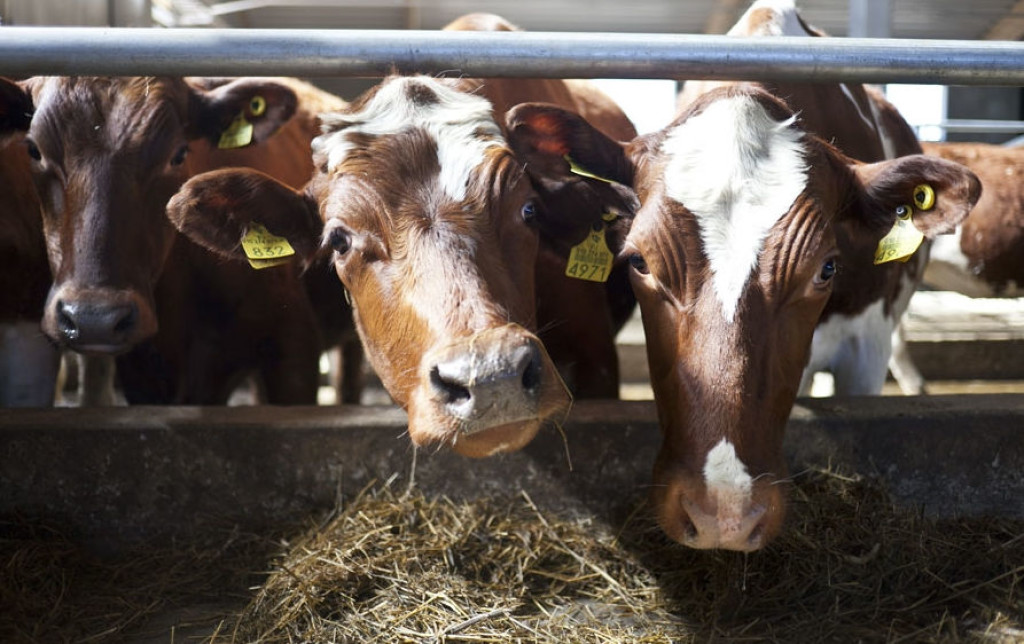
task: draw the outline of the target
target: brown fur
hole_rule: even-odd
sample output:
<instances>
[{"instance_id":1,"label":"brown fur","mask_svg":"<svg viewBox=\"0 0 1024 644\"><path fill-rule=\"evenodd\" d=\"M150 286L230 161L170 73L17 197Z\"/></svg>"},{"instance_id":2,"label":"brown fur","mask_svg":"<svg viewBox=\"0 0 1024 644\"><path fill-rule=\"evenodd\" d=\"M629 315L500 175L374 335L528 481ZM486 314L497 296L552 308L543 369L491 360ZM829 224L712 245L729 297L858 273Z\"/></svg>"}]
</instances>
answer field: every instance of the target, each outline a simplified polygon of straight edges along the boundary
<instances>
[{"instance_id":1,"label":"brown fur","mask_svg":"<svg viewBox=\"0 0 1024 644\"><path fill-rule=\"evenodd\" d=\"M315 403L321 342L318 318L294 266L256 271L242 264L227 264L175 233L163 211L168 200L189 175L225 165L243 165L262 169L298 187L313 171L307 148L317 126L316 115L301 107L307 96L319 107L341 103L298 81L210 81L174 78L37 78L27 83L37 107L30 135L44 155L35 171L36 185L44 200L44 223L55 280L43 327L53 338L62 338L61 302L119 303L139 311L131 327L109 350L119 352L118 369L128 402L209 404L223 402L245 373L258 372L270 403ZM219 134L254 93L267 98L266 114L248 116L254 127L254 145L228 152L214 147ZM172 160L186 143L189 154L179 166Z\"/></svg>"}]
</instances>

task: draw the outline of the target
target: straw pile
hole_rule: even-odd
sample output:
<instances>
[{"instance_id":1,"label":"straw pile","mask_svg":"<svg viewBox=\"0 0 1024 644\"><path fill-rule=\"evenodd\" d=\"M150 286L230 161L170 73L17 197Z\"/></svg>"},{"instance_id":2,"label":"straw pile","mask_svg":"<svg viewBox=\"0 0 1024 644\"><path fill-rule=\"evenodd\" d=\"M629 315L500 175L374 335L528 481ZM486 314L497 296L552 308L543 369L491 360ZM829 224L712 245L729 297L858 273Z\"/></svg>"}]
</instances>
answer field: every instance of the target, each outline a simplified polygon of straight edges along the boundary
<instances>
[{"instance_id":1,"label":"straw pile","mask_svg":"<svg viewBox=\"0 0 1024 644\"><path fill-rule=\"evenodd\" d=\"M666 541L642 508L614 533L591 518L546 516L525 493L465 503L377 486L363 491L328 521L287 544L243 614L222 623L212 642L611 642L769 641L786 642L1007 642L1024 640L1024 521L928 520L913 512L896 509L880 484L827 472L812 472L796 477L791 518L785 534L766 551L748 555L725 552L695 552Z\"/></svg>"},{"instance_id":2,"label":"straw pile","mask_svg":"<svg viewBox=\"0 0 1024 644\"><path fill-rule=\"evenodd\" d=\"M220 612L205 616L208 634L223 616L224 606L244 606L248 595L246 589L263 578L253 574L274 553L267 538L241 534L216 526L209 526L208 533L187 544L155 546L141 545L117 554L99 553L58 530L29 521L17 520L0 523L0 641L5 644L98 643L123 641L126 634L134 632L155 615L178 606L193 606L208 603L222 606Z\"/></svg>"}]
</instances>

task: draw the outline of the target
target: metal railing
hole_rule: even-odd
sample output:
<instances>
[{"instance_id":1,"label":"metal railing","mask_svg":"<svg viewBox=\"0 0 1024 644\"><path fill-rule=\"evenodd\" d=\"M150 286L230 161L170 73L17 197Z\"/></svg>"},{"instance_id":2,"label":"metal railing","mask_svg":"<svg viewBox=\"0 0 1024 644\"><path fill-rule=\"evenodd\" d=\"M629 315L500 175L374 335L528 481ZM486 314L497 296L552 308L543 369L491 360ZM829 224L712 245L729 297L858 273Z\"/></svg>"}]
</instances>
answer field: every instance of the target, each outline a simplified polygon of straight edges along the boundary
<instances>
[{"instance_id":1,"label":"metal railing","mask_svg":"<svg viewBox=\"0 0 1024 644\"><path fill-rule=\"evenodd\" d=\"M460 32L377 30L291 30L5 27L0 30L0 75L224 75L353 76L379 77L393 71L460 74L469 76L783 80L821 82L908 83L1024 86L1024 42L813 38L747 38L695 35L529 32Z\"/></svg>"}]
</instances>

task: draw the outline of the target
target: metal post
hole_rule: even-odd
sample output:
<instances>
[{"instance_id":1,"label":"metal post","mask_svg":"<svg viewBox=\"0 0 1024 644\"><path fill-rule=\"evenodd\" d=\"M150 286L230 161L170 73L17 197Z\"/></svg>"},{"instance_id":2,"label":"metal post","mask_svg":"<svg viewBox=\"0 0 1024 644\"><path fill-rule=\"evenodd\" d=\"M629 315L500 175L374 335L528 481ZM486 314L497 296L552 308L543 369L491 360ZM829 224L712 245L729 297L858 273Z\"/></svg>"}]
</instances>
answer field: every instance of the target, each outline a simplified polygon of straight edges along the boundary
<instances>
[{"instance_id":1,"label":"metal post","mask_svg":"<svg viewBox=\"0 0 1024 644\"><path fill-rule=\"evenodd\" d=\"M849 37L866 38L891 38L892 8L892 0L850 0L849 7L849 28L848 33Z\"/></svg>"}]
</instances>

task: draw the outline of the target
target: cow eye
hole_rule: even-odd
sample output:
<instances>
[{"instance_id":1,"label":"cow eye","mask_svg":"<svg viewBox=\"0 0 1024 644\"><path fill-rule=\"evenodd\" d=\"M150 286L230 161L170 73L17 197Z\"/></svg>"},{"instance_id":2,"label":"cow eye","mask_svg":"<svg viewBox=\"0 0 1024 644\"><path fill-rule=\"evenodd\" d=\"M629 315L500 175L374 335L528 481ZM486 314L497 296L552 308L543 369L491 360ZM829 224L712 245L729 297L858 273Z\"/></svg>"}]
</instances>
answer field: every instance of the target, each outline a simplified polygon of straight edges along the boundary
<instances>
[{"instance_id":1,"label":"cow eye","mask_svg":"<svg viewBox=\"0 0 1024 644\"><path fill-rule=\"evenodd\" d=\"M828 258L823 264L816 280L820 284L826 284L833 278L837 270L837 263L835 258Z\"/></svg>"},{"instance_id":2,"label":"cow eye","mask_svg":"<svg viewBox=\"0 0 1024 644\"><path fill-rule=\"evenodd\" d=\"M521 215L524 222L531 224L535 222L539 213L538 208L535 202L531 200L526 202L521 209Z\"/></svg>"},{"instance_id":3,"label":"cow eye","mask_svg":"<svg viewBox=\"0 0 1024 644\"><path fill-rule=\"evenodd\" d=\"M33 160L40 161L42 158L42 154L35 142L28 138L25 142L28 154Z\"/></svg>"},{"instance_id":4,"label":"cow eye","mask_svg":"<svg viewBox=\"0 0 1024 644\"><path fill-rule=\"evenodd\" d=\"M633 253L628 256L627 260L632 268L638 273L645 275L649 274L649 269L646 262L639 253Z\"/></svg>"},{"instance_id":5,"label":"cow eye","mask_svg":"<svg viewBox=\"0 0 1024 644\"><path fill-rule=\"evenodd\" d=\"M186 143L178 149L170 160L170 164L173 166L179 166L184 163L186 157L188 152L188 147Z\"/></svg>"},{"instance_id":6,"label":"cow eye","mask_svg":"<svg viewBox=\"0 0 1024 644\"><path fill-rule=\"evenodd\" d=\"M341 255L345 254L351 247L351 236L349 232L339 227L334 227L328 234L328 242L334 251Z\"/></svg>"}]
</instances>

